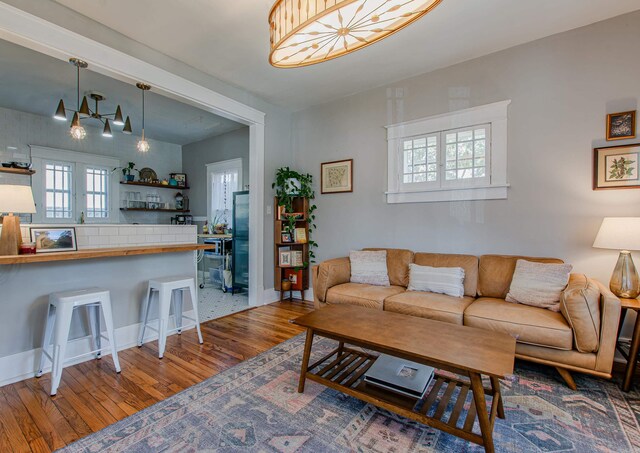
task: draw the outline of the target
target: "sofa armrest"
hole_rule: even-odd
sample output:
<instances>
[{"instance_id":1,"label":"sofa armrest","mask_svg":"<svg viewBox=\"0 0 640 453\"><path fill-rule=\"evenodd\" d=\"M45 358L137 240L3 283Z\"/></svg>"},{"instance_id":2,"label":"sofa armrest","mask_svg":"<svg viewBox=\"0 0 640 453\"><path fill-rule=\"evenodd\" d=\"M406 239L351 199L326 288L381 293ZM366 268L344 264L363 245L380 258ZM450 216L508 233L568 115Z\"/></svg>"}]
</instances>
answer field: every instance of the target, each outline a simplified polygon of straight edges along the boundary
<instances>
[{"instance_id":1,"label":"sofa armrest","mask_svg":"<svg viewBox=\"0 0 640 453\"><path fill-rule=\"evenodd\" d=\"M600 346L596 358L596 371L610 374L612 369L617 340L618 328L621 310L621 304L619 299L608 288L598 281L594 280L600 289L601 296L601 323Z\"/></svg>"},{"instance_id":2,"label":"sofa armrest","mask_svg":"<svg viewBox=\"0 0 640 453\"><path fill-rule=\"evenodd\" d=\"M344 283L349 283L351 276L350 261L348 257L342 257L328 260L321 263L313 268L312 271L314 298L317 301L316 306L321 302L325 302L326 294L329 288Z\"/></svg>"}]
</instances>

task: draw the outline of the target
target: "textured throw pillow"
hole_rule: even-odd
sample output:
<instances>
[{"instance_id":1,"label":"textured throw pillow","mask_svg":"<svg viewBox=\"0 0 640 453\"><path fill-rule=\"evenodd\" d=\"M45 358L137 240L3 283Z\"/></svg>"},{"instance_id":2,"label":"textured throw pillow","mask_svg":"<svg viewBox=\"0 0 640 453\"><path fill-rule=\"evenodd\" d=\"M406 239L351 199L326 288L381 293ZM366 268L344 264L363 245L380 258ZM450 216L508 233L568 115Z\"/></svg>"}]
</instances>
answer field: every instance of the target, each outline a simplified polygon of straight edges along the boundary
<instances>
[{"instance_id":1,"label":"textured throw pillow","mask_svg":"<svg viewBox=\"0 0 640 453\"><path fill-rule=\"evenodd\" d=\"M600 290L596 283L585 276L580 274L571 274L567 288L562 292L560 302L560 309L563 315L573 330L576 348L579 352L586 353L597 352L599 348L601 321L600 304Z\"/></svg>"},{"instance_id":2,"label":"textured throw pillow","mask_svg":"<svg viewBox=\"0 0 640 453\"><path fill-rule=\"evenodd\" d=\"M457 267L450 268L444 267L439 267L423 266L412 263L409 266L409 285L407 289L410 291L422 291L445 294L450 296L462 298L464 295L464 281L465 273L463 268Z\"/></svg>"},{"instance_id":3,"label":"textured throw pillow","mask_svg":"<svg viewBox=\"0 0 640 453\"><path fill-rule=\"evenodd\" d=\"M506 301L510 302L523 304L551 310L555 312L559 312L559 304L561 293L567 285L572 266L568 264L558 264L540 263L523 260L518 260L516 266L509 291L506 297Z\"/></svg>"},{"instance_id":4,"label":"textured throw pillow","mask_svg":"<svg viewBox=\"0 0 640 453\"><path fill-rule=\"evenodd\" d=\"M367 284L381 286L390 286L387 268L387 253L385 249L382 251L351 251L350 255L351 275L350 282Z\"/></svg>"}]
</instances>

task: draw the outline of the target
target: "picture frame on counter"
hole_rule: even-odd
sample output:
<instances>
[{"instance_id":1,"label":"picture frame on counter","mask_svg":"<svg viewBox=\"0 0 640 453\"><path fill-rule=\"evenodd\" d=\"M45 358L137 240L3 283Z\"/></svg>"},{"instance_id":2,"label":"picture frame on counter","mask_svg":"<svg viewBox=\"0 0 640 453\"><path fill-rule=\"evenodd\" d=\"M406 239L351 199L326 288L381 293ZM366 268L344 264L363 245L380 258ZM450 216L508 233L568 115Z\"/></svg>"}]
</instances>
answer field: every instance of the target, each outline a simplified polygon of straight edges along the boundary
<instances>
[{"instance_id":1,"label":"picture frame on counter","mask_svg":"<svg viewBox=\"0 0 640 453\"><path fill-rule=\"evenodd\" d=\"M640 144L633 145L624 145L596 148L594 150L593 179L593 190L618 189L635 189L640 188L640 175L639 171L640 151Z\"/></svg>"},{"instance_id":2,"label":"picture frame on counter","mask_svg":"<svg viewBox=\"0 0 640 453\"><path fill-rule=\"evenodd\" d=\"M72 252L77 250L76 231L74 227L58 227L40 228L32 227L30 230L30 240L36 244L36 253Z\"/></svg>"}]
</instances>

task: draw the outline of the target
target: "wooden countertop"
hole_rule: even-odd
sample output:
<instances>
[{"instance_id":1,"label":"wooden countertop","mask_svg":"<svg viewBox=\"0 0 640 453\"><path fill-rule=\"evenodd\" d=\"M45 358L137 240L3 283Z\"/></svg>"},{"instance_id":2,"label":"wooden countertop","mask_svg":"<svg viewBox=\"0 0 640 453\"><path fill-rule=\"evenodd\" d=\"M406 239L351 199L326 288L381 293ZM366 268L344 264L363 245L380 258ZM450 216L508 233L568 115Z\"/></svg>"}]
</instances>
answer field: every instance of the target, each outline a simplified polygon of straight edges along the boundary
<instances>
[{"instance_id":1,"label":"wooden countertop","mask_svg":"<svg viewBox=\"0 0 640 453\"><path fill-rule=\"evenodd\" d=\"M113 257L144 255L192 251L210 249L214 248L214 245L204 244L179 244L175 245L158 245L106 248L90 249L85 249L72 252L58 252L44 253L32 255L0 255L0 265L17 264L25 264L58 261L64 261Z\"/></svg>"}]
</instances>

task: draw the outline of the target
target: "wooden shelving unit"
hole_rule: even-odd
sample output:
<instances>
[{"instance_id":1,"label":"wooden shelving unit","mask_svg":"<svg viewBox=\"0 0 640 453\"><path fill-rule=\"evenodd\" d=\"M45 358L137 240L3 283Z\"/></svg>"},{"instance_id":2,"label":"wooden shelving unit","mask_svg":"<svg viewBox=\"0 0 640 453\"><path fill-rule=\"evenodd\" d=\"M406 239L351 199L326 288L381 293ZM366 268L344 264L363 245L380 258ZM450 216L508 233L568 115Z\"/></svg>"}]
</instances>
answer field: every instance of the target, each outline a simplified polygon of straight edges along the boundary
<instances>
[{"instance_id":1,"label":"wooden shelving unit","mask_svg":"<svg viewBox=\"0 0 640 453\"><path fill-rule=\"evenodd\" d=\"M290 265L285 267L279 265L279 253L281 248L288 247L292 250L302 250L303 262L309 263L309 246L308 242L303 243L289 242L286 243L282 242L282 234L286 229L289 221L278 218L279 208L277 196L274 200L275 213L274 228L274 286L275 290L280 292L281 300L283 297L283 293L281 285L282 280L285 278L285 274L288 269L298 269ZM296 228L305 228L305 238L309 241L309 226L307 216L309 204L308 198L296 197L293 202L293 212L304 213L305 217L295 221ZM301 281L299 289L294 289L292 284L292 291L300 291L302 300L304 300L304 292L309 289L309 267L308 264L301 269Z\"/></svg>"},{"instance_id":2,"label":"wooden shelving unit","mask_svg":"<svg viewBox=\"0 0 640 453\"><path fill-rule=\"evenodd\" d=\"M165 209L160 209L140 208L120 208L121 211L126 211L147 212L161 212L182 213L189 213L190 211L191 210L187 210Z\"/></svg>"},{"instance_id":3,"label":"wooden shelving unit","mask_svg":"<svg viewBox=\"0 0 640 453\"><path fill-rule=\"evenodd\" d=\"M35 170L27 169L12 168L4 167L0 167L0 172L3 173L8 173L13 174L30 176L36 173Z\"/></svg>"},{"instance_id":4,"label":"wooden shelving unit","mask_svg":"<svg viewBox=\"0 0 640 453\"><path fill-rule=\"evenodd\" d=\"M183 187L178 186L164 185L155 183L139 182L134 182L120 181L120 184L124 185L133 186L140 186L158 188L166 189L181 190L187 190L190 188L187 186L181 186Z\"/></svg>"}]
</instances>

